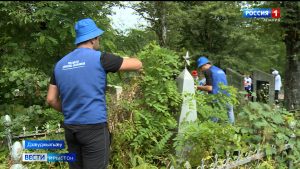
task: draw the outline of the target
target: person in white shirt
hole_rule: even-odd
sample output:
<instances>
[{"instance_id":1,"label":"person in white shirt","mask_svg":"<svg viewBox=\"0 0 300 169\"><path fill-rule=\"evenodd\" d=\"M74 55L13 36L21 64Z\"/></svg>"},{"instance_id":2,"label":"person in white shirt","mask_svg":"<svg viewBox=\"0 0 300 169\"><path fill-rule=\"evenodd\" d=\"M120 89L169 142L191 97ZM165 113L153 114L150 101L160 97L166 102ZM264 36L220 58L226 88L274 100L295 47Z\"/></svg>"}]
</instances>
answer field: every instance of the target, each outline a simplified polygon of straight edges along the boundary
<instances>
[{"instance_id":1,"label":"person in white shirt","mask_svg":"<svg viewBox=\"0 0 300 169\"><path fill-rule=\"evenodd\" d=\"M281 76L280 76L278 71L276 70L275 69L272 73L273 76L274 74L275 80L275 103L277 104L279 103L278 98L279 93L282 85L281 80Z\"/></svg>"},{"instance_id":2,"label":"person in white shirt","mask_svg":"<svg viewBox=\"0 0 300 169\"><path fill-rule=\"evenodd\" d=\"M249 75L245 75L244 78L244 86L245 90L249 93L245 96L249 99L251 97L252 93L252 87L251 89L252 85L252 80L250 76Z\"/></svg>"}]
</instances>

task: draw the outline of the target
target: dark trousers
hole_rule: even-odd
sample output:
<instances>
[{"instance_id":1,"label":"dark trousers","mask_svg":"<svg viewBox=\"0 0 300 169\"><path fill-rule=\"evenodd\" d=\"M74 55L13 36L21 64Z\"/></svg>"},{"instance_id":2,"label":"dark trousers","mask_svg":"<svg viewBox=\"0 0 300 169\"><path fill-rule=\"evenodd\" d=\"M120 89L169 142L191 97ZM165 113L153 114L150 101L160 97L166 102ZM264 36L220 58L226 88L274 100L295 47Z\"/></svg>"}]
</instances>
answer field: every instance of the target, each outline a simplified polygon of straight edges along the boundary
<instances>
[{"instance_id":1,"label":"dark trousers","mask_svg":"<svg viewBox=\"0 0 300 169\"><path fill-rule=\"evenodd\" d=\"M278 98L279 92L279 90L275 90L275 103L278 104L279 102Z\"/></svg>"},{"instance_id":2,"label":"dark trousers","mask_svg":"<svg viewBox=\"0 0 300 169\"><path fill-rule=\"evenodd\" d=\"M69 162L69 169L106 169L108 165L109 157L110 136L108 130L107 123L100 123L102 124L80 125L70 125L64 124L65 132L65 136L68 147L69 153L76 153L76 162Z\"/></svg>"},{"instance_id":3,"label":"dark trousers","mask_svg":"<svg viewBox=\"0 0 300 169\"><path fill-rule=\"evenodd\" d=\"M251 87L245 87L245 91L246 90L248 94L246 95L249 99L250 98L252 94Z\"/></svg>"}]
</instances>

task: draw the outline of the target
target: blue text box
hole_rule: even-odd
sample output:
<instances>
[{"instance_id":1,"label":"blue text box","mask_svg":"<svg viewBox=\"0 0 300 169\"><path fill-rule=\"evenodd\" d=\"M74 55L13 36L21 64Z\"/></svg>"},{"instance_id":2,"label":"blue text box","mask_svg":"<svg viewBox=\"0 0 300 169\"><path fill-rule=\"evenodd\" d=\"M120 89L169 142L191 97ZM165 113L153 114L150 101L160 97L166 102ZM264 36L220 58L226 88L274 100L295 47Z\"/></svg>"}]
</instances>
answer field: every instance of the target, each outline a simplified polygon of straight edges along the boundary
<instances>
[{"instance_id":1,"label":"blue text box","mask_svg":"<svg viewBox=\"0 0 300 169\"><path fill-rule=\"evenodd\" d=\"M58 162L56 161L65 162L74 162L76 159L76 154L74 153L66 153L62 154L52 153L48 153L47 156L47 161L50 162Z\"/></svg>"},{"instance_id":2,"label":"blue text box","mask_svg":"<svg viewBox=\"0 0 300 169\"><path fill-rule=\"evenodd\" d=\"M251 9L243 9L243 17L248 18L271 18L272 16L272 9L270 8L255 8Z\"/></svg>"},{"instance_id":3,"label":"blue text box","mask_svg":"<svg viewBox=\"0 0 300 169\"><path fill-rule=\"evenodd\" d=\"M25 149L63 149L65 148L64 141L62 140L25 140L23 143L24 150Z\"/></svg>"},{"instance_id":4,"label":"blue text box","mask_svg":"<svg viewBox=\"0 0 300 169\"><path fill-rule=\"evenodd\" d=\"M35 161L42 162L46 162L47 160L47 153L23 153L22 156L22 161L25 162L37 162Z\"/></svg>"}]
</instances>

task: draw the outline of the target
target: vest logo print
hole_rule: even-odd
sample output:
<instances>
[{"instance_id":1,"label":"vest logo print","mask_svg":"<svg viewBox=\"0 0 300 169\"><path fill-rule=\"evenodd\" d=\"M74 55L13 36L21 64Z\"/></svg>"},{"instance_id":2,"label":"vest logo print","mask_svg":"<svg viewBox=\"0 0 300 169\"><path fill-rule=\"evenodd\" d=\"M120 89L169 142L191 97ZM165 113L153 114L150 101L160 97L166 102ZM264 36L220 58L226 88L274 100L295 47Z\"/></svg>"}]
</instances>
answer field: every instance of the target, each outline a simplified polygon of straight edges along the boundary
<instances>
[{"instance_id":1,"label":"vest logo print","mask_svg":"<svg viewBox=\"0 0 300 169\"><path fill-rule=\"evenodd\" d=\"M86 63L85 62L81 62L78 60L73 61L68 62L68 64L67 65L63 65L62 70L67 70L79 68L85 67Z\"/></svg>"},{"instance_id":2,"label":"vest logo print","mask_svg":"<svg viewBox=\"0 0 300 169\"><path fill-rule=\"evenodd\" d=\"M223 74L225 73L221 70L218 70L217 73L219 74Z\"/></svg>"}]
</instances>

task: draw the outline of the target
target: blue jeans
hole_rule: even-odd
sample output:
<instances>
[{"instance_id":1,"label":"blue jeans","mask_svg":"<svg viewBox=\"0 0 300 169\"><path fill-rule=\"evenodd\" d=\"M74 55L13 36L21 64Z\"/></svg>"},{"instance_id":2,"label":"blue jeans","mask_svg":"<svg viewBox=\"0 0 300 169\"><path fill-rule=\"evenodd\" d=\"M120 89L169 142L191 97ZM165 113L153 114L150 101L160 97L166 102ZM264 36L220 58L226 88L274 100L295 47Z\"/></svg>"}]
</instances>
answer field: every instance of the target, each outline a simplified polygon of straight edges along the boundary
<instances>
[{"instance_id":1,"label":"blue jeans","mask_svg":"<svg viewBox=\"0 0 300 169\"><path fill-rule=\"evenodd\" d=\"M229 121L231 124L234 124L235 119L233 110L233 106L230 104L228 104L226 105L227 109L227 113ZM215 117L211 117L211 120L214 122L218 122L219 120L219 118Z\"/></svg>"},{"instance_id":2,"label":"blue jeans","mask_svg":"<svg viewBox=\"0 0 300 169\"><path fill-rule=\"evenodd\" d=\"M227 113L229 121L231 124L234 124L235 120L233 109L233 106L230 104L225 105L227 106L228 113L227 111Z\"/></svg>"}]
</instances>

